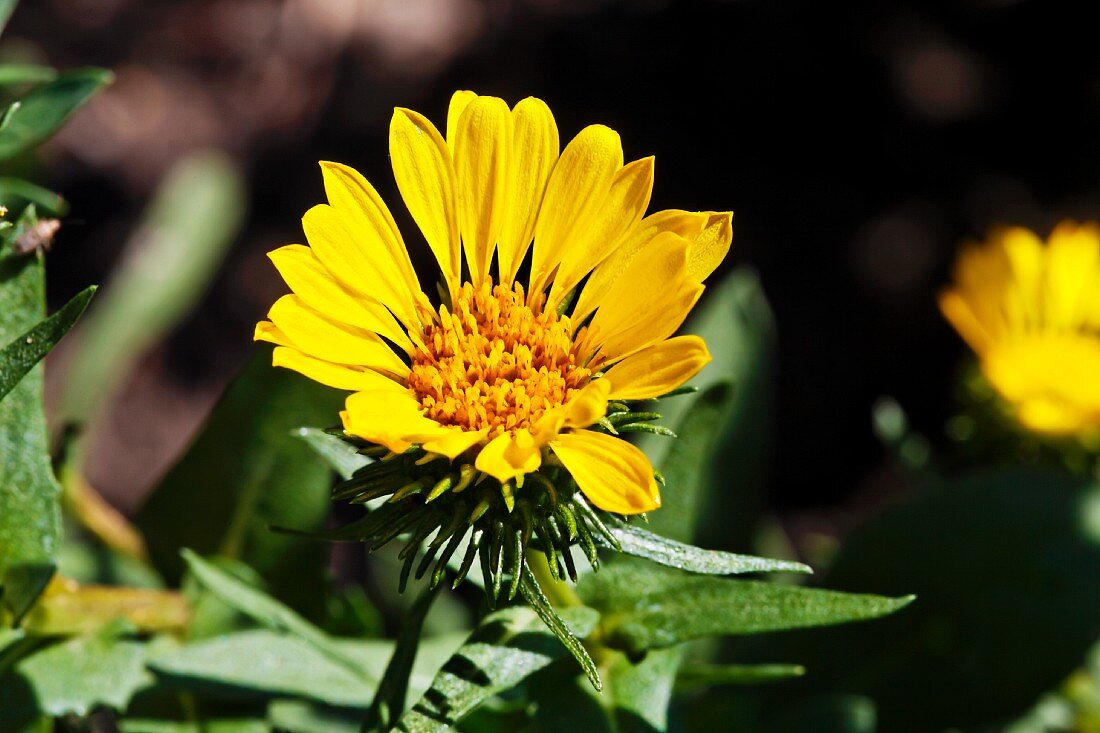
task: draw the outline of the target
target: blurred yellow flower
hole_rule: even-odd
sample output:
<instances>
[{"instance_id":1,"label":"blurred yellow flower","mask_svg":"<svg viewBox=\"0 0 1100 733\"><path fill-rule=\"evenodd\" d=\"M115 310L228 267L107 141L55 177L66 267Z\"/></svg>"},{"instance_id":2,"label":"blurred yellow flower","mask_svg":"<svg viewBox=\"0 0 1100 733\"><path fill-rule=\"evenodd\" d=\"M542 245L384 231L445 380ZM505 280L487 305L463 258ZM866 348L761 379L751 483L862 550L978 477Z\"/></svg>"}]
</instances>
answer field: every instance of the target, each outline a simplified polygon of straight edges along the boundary
<instances>
[{"instance_id":1,"label":"blurred yellow flower","mask_svg":"<svg viewBox=\"0 0 1100 733\"><path fill-rule=\"evenodd\" d=\"M595 506L622 514L645 512L661 504L652 467L639 449L610 433L591 429L605 414L609 401L649 399L670 392L698 372L710 359L704 342L693 336L671 338L703 291L702 282L726 255L732 237L731 214L667 210L644 217L653 185L653 158L625 163L618 133L598 124L584 128L561 152L555 119L543 101L529 97L510 109L502 99L460 91L451 100L444 137L424 116L397 108L390 125L390 157L399 192L441 268L443 304L433 307L416 276L401 233L377 192L358 172L337 163L321 163L328 202L310 209L302 219L309 246L287 245L269 255L293 292L275 303L255 337L275 343L274 362L334 387L351 390L342 418L346 432L400 453L416 444L428 452L462 460L504 484L519 484L553 454ZM529 254L530 274L525 286L516 279Z\"/></svg>"},{"instance_id":2,"label":"blurred yellow flower","mask_svg":"<svg viewBox=\"0 0 1100 733\"><path fill-rule=\"evenodd\" d=\"M1008 228L992 231L986 244L966 246L957 259L954 274L955 284L940 294L940 310L978 355L983 375L1011 407L1021 424L1034 432L1057 436L1084 435L1100 431L1100 225L1065 222L1056 227L1046 244L1026 228Z\"/></svg>"}]
</instances>

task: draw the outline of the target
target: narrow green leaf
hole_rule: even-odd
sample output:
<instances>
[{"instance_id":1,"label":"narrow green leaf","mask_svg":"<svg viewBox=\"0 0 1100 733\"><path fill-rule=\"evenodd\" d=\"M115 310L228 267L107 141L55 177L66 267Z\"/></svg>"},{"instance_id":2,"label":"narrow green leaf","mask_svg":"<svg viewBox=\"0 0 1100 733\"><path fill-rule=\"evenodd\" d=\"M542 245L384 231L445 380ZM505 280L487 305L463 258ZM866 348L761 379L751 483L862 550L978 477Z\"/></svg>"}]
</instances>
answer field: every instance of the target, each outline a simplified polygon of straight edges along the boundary
<instances>
[{"instance_id":1,"label":"narrow green leaf","mask_svg":"<svg viewBox=\"0 0 1100 733\"><path fill-rule=\"evenodd\" d=\"M416 658L424 622L433 602L444 586L440 584L434 587L425 588L406 614L391 658L365 717L362 727L363 733L383 733L390 730L404 712L409 679Z\"/></svg>"},{"instance_id":2,"label":"narrow green leaf","mask_svg":"<svg viewBox=\"0 0 1100 733\"><path fill-rule=\"evenodd\" d=\"M598 691L603 687L597 668L581 641L557 613L546 597L529 567L524 563L520 591L524 597L543 622L579 663L594 688Z\"/></svg>"},{"instance_id":3,"label":"narrow green leaf","mask_svg":"<svg viewBox=\"0 0 1100 733\"><path fill-rule=\"evenodd\" d=\"M652 568L622 563L581 578L578 591L585 603L601 611L608 644L631 653L674 645L689 640L724 635L742 635L830 625L875 618L889 614L909 604L913 597L891 598L706 576L691 576L668 572L655 572Z\"/></svg>"},{"instance_id":4,"label":"narrow green leaf","mask_svg":"<svg viewBox=\"0 0 1100 733\"><path fill-rule=\"evenodd\" d=\"M35 84L53 81L58 76L58 72L50 67L33 64L9 63L0 65L0 86L5 86L31 83ZM2 25L3 10L0 8L0 25Z\"/></svg>"},{"instance_id":5,"label":"narrow green leaf","mask_svg":"<svg viewBox=\"0 0 1100 733\"><path fill-rule=\"evenodd\" d=\"M447 730L489 698L513 687L566 654L567 650L547 627L538 614L525 607L517 606L498 611L484 618L469 639L443 667L426 693L399 722L397 729L411 733L435 733ZM578 636L586 637L595 629L599 616L592 608L575 607L562 610L561 617Z\"/></svg>"},{"instance_id":6,"label":"narrow green leaf","mask_svg":"<svg viewBox=\"0 0 1100 733\"><path fill-rule=\"evenodd\" d=\"M59 487L53 475L48 452L47 432L42 400L42 367L33 367L0 402L0 519L0 586L8 586L3 595L3 603L17 619L25 612L51 571L60 533ZM38 256L0 257L0 343L6 344L24 334L45 317L44 272L42 260Z\"/></svg>"},{"instance_id":7,"label":"narrow green leaf","mask_svg":"<svg viewBox=\"0 0 1100 733\"><path fill-rule=\"evenodd\" d=\"M6 206L11 210L20 210L28 204L34 204L38 211L55 216L63 216L68 213L68 203L58 194L45 188L21 179L8 177L0 177L0 204Z\"/></svg>"},{"instance_id":8,"label":"narrow green leaf","mask_svg":"<svg viewBox=\"0 0 1100 733\"><path fill-rule=\"evenodd\" d=\"M351 445L345 441L318 428L306 427L300 427L294 433L297 437L305 441L342 479L347 480L359 469L371 463L371 459L362 455Z\"/></svg>"},{"instance_id":9,"label":"narrow green leaf","mask_svg":"<svg viewBox=\"0 0 1100 733\"><path fill-rule=\"evenodd\" d=\"M774 572L812 573L812 568L799 563L703 549L671 540L618 520L611 518L608 523L608 527L619 543L623 553L652 560L663 565L693 573L715 575ZM595 534L596 541L604 546L609 546L606 540Z\"/></svg>"},{"instance_id":10,"label":"narrow green leaf","mask_svg":"<svg viewBox=\"0 0 1100 733\"><path fill-rule=\"evenodd\" d=\"M246 207L243 179L235 163L221 152L205 151L191 154L175 165L164 179L142 221L126 247L121 264L103 290L79 330L59 406L63 420L82 423L91 422L129 372L136 360L189 312L206 289L238 231Z\"/></svg>"},{"instance_id":11,"label":"narrow green leaf","mask_svg":"<svg viewBox=\"0 0 1100 733\"><path fill-rule=\"evenodd\" d=\"M11 116L7 124L0 132L0 160L5 160L37 145L52 136L78 107L100 88L111 81L113 77L111 73L102 69L87 68L64 73L52 81L37 87L19 100L20 106Z\"/></svg>"},{"instance_id":12,"label":"narrow green leaf","mask_svg":"<svg viewBox=\"0 0 1100 733\"><path fill-rule=\"evenodd\" d=\"M178 551L185 546L203 554L214 554L241 560L257 570L278 596L308 615L318 613L322 603L328 548L322 544L270 531L272 525L292 526L306 530L320 528L330 510L331 471L307 444L291 433L302 425L325 425L338 414L344 395L289 371L271 367L271 348L261 344L238 377L234 380L191 446L160 482L135 518L157 567L171 583L178 582L184 566ZM180 521L198 515L204 521Z\"/></svg>"},{"instance_id":13,"label":"narrow green leaf","mask_svg":"<svg viewBox=\"0 0 1100 733\"><path fill-rule=\"evenodd\" d=\"M805 675L805 669L802 665L784 664L756 664L752 665L730 664L700 664L687 664L679 670L676 680L676 691L681 692L689 692L714 685L753 685L776 682L798 677Z\"/></svg>"},{"instance_id":14,"label":"narrow green leaf","mask_svg":"<svg viewBox=\"0 0 1100 733\"><path fill-rule=\"evenodd\" d=\"M181 553L195 579L203 586L227 604L261 624L274 629L284 630L299 637L338 663L342 664L354 674L362 676L363 672L357 661L347 655L327 634L283 604L259 590L226 573L188 549L183 549Z\"/></svg>"},{"instance_id":15,"label":"narrow green leaf","mask_svg":"<svg viewBox=\"0 0 1100 733\"><path fill-rule=\"evenodd\" d=\"M80 293L53 315L18 336L5 346L0 347L0 401L4 398L18 383L56 344L69 330L84 311L96 289L94 285Z\"/></svg>"}]
</instances>

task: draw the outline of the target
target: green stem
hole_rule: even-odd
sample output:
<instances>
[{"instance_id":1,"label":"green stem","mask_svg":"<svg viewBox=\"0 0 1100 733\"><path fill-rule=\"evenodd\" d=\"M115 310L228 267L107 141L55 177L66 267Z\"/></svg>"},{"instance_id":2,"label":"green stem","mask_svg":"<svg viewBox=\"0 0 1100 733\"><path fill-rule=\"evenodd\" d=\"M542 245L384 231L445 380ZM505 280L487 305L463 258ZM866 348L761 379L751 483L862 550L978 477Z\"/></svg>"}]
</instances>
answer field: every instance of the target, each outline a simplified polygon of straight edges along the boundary
<instances>
[{"instance_id":1,"label":"green stem","mask_svg":"<svg viewBox=\"0 0 1100 733\"><path fill-rule=\"evenodd\" d=\"M545 555L540 551L528 548L527 555L527 565L531 570L536 580L553 607L558 608L581 607L583 603L572 586L568 583L554 578L550 571L548 562Z\"/></svg>"}]
</instances>

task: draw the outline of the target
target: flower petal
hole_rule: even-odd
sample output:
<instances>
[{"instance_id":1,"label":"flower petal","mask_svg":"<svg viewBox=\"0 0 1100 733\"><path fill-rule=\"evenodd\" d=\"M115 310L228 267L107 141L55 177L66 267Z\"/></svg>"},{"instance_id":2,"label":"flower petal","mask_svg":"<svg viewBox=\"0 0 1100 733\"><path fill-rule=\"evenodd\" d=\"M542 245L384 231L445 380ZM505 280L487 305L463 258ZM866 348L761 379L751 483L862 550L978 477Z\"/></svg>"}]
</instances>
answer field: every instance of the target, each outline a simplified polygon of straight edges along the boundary
<instances>
[{"instance_id":1,"label":"flower petal","mask_svg":"<svg viewBox=\"0 0 1100 733\"><path fill-rule=\"evenodd\" d=\"M476 431L464 431L459 428L455 427L439 437L424 441L421 447L427 451L440 454L453 459L483 440L488 433L487 429Z\"/></svg>"},{"instance_id":2,"label":"flower petal","mask_svg":"<svg viewBox=\"0 0 1100 733\"><path fill-rule=\"evenodd\" d=\"M489 275L490 263L503 217L505 197L508 187L508 162L511 146L511 116L508 106L500 98L483 96L469 102L458 123L454 143L454 163L460 231L473 285L477 288Z\"/></svg>"},{"instance_id":3,"label":"flower petal","mask_svg":"<svg viewBox=\"0 0 1100 733\"><path fill-rule=\"evenodd\" d=\"M322 161L321 165L326 193L332 207L355 222L353 230L370 248L373 257L385 257L388 261L383 269L387 272L398 272L405 287L410 293L417 293L422 290L399 230L388 208L372 185L356 170L337 163Z\"/></svg>"},{"instance_id":4,"label":"flower petal","mask_svg":"<svg viewBox=\"0 0 1100 733\"><path fill-rule=\"evenodd\" d=\"M609 288L619 279L634 260L659 234L670 231L692 242L702 232L709 218L707 214L677 210L663 210L644 218L632 231L622 244L616 248L608 258L595 269L579 295L571 317L575 323L583 322L605 299Z\"/></svg>"},{"instance_id":5,"label":"flower petal","mask_svg":"<svg viewBox=\"0 0 1100 733\"><path fill-rule=\"evenodd\" d=\"M295 295L286 295L279 299L270 310L268 316L281 333L285 335L291 345L306 354L325 361L349 365L359 365L403 377L409 373L409 368L382 339L372 332L331 321L307 306Z\"/></svg>"},{"instance_id":6,"label":"flower petal","mask_svg":"<svg viewBox=\"0 0 1100 733\"><path fill-rule=\"evenodd\" d=\"M475 92L467 90L459 90L453 94L449 103L447 115L447 120L446 141L453 155L455 147L458 123L466 107L478 96Z\"/></svg>"},{"instance_id":7,"label":"flower petal","mask_svg":"<svg viewBox=\"0 0 1100 733\"><path fill-rule=\"evenodd\" d=\"M273 351L272 360L273 366L291 369L314 381L338 389L354 391L371 390L395 390L408 391L405 386L378 372L361 367L336 364L311 357L290 346L280 346ZM261 338L258 333L257 339L272 341L272 338Z\"/></svg>"},{"instance_id":8,"label":"flower petal","mask_svg":"<svg viewBox=\"0 0 1100 733\"><path fill-rule=\"evenodd\" d=\"M526 430L518 430L514 436L505 432L490 441L479 453L475 462L475 467L502 482L517 478L538 469L541 464L541 454L540 449L533 436Z\"/></svg>"},{"instance_id":9,"label":"flower petal","mask_svg":"<svg viewBox=\"0 0 1100 733\"><path fill-rule=\"evenodd\" d=\"M609 435L586 430L561 435L549 444L551 448L574 479L585 496L601 509L618 514L638 514L659 508L661 503L658 489L650 462L641 450L622 439Z\"/></svg>"},{"instance_id":10,"label":"flower petal","mask_svg":"<svg viewBox=\"0 0 1100 733\"><path fill-rule=\"evenodd\" d=\"M669 339L645 348L622 360L608 371L600 381L610 382L609 400L638 400L659 397L678 387L697 374L712 359L702 338L692 335Z\"/></svg>"},{"instance_id":11,"label":"flower petal","mask_svg":"<svg viewBox=\"0 0 1100 733\"><path fill-rule=\"evenodd\" d=\"M561 259L546 306L547 310L554 309L582 279L620 246L639 222L648 206L653 187L654 159L650 157L630 163L617 172L599 209L581 221L568 240L564 242L560 255Z\"/></svg>"},{"instance_id":12,"label":"flower petal","mask_svg":"<svg viewBox=\"0 0 1100 733\"><path fill-rule=\"evenodd\" d=\"M732 212L706 212L708 219L701 233L691 240L693 245L689 248L688 265L688 275L698 282L702 282L714 271L727 255L731 244L733 235L732 224Z\"/></svg>"},{"instance_id":13,"label":"flower petal","mask_svg":"<svg viewBox=\"0 0 1100 733\"><path fill-rule=\"evenodd\" d=\"M620 138L616 132L602 125L592 125L583 129L566 147L553 168L535 228L535 237L529 298L535 299L539 297L562 258L562 254L569 245L570 237L580 233L580 227L599 211L616 174L622 167L623 157Z\"/></svg>"},{"instance_id":14,"label":"flower petal","mask_svg":"<svg viewBox=\"0 0 1100 733\"><path fill-rule=\"evenodd\" d=\"M553 115L545 103L535 98L526 98L518 103L511 112L513 126L512 147L509 164L509 190L498 242L499 282L507 286L512 284L534 235L536 221L551 172L559 154L559 135Z\"/></svg>"},{"instance_id":15,"label":"flower petal","mask_svg":"<svg viewBox=\"0 0 1100 733\"><path fill-rule=\"evenodd\" d=\"M411 291L405 284L400 269L379 241L357 228L356 220L328 205L313 206L303 217L303 228L313 252L332 275L353 293L376 300L388 308L409 330L419 330L418 302L425 298L419 289Z\"/></svg>"},{"instance_id":16,"label":"flower petal","mask_svg":"<svg viewBox=\"0 0 1100 733\"><path fill-rule=\"evenodd\" d=\"M287 284L305 304L334 321L346 323L375 332L395 343L409 353L413 350L412 342L387 308L373 299L362 296L353 296L324 266L309 247L301 245L288 245L267 253Z\"/></svg>"},{"instance_id":17,"label":"flower petal","mask_svg":"<svg viewBox=\"0 0 1100 733\"><path fill-rule=\"evenodd\" d=\"M391 162L399 190L406 205L436 257L445 278L453 293L459 286L461 273L460 244L453 167L451 155L446 143L431 122L412 110L397 108L392 118L390 129L390 148Z\"/></svg>"},{"instance_id":18,"label":"flower petal","mask_svg":"<svg viewBox=\"0 0 1100 733\"><path fill-rule=\"evenodd\" d=\"M995 340L988 330L986 326L973 310L970 303L955 288L941 292L938 298L938 304L941 312L975 353L982 355L995 344Z\"/></svg>"},{"instance_id":19,"label":"flower petal","mask_svg":"<svg viewBox=\"0 0 1100 733\"><path fill-rule=\"evenodd\" d=\"M541 446L551 442L565 427L578 428L586 427L605 417L611 384L603 379L596 379L588 383L565 404L546 411L534 426L533 434L537 444Z\"/></svg>"},{"instance_id":20,"label":"flower petal","mask_svg":"<svg viewBox=\"0 0 1100 733\"><path fill-rule=\"evenodd\" d=\"M586 360L600 353L593 365L606 365L671 336L682 323L702 293L703 286L694 282L686 274L687 249L691 243L671 232L660 235L611 287L604 302L597 310L579 347ZM638 283L659 283L656 293Z\"/></svg>"},{"instance_id":21,"label":"flower petal","mask_svg":"<svg viewBox=\"0 0 1100 733\"><path fill-rule=\"evenodd\" d=\"M402 392L373 390L358 392L348 397L341 415L344 428L347 432L372 442L381 444L396 452L403 451L413 444L442 437L451 431L433 420L422 415L420 404L406 388Z\"/></svg>"}]
</instances>

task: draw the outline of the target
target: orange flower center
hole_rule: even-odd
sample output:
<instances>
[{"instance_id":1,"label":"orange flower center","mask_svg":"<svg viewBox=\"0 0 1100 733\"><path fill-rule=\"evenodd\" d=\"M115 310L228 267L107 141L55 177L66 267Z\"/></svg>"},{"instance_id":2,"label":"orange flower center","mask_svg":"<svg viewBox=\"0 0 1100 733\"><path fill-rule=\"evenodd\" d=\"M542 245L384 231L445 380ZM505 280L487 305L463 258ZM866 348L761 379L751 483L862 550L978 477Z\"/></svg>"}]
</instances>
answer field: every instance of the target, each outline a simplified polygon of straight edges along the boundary
<instances>
[{"instance_id":1,"label":"orange flower center","mask_svg":"<svg viewBox=\"0 0 1100 733\"><path fill-rule=\"evenodd\" d=\"M526 304L523 289L518 282L512 290L486 282L476 290L469 282L463 285L453 302L453 313L441 305L438 322L426 326L423 333L424 348L414 353L408 383L425 409L426 416L444 425L453 425L472 431L488 428L490 436L533 426L545 411L565 403L588 380L590 371L577 363L570 319L548 311L536 315Z\"/></svg>"}]
</instances>

